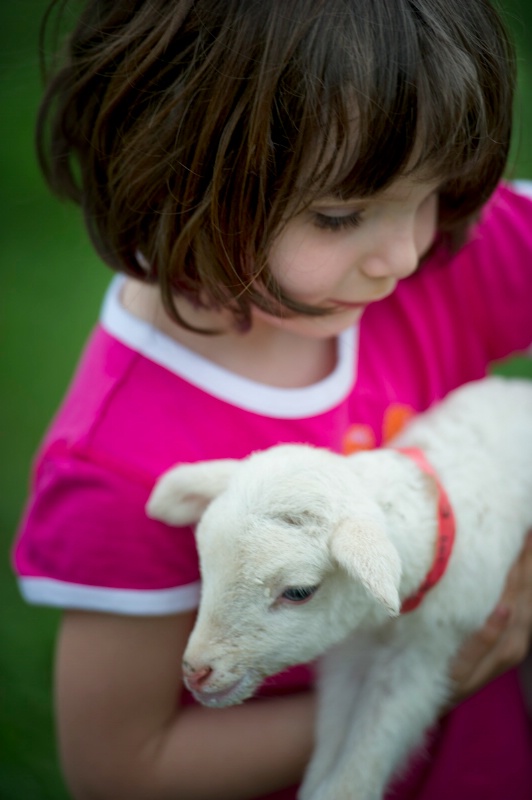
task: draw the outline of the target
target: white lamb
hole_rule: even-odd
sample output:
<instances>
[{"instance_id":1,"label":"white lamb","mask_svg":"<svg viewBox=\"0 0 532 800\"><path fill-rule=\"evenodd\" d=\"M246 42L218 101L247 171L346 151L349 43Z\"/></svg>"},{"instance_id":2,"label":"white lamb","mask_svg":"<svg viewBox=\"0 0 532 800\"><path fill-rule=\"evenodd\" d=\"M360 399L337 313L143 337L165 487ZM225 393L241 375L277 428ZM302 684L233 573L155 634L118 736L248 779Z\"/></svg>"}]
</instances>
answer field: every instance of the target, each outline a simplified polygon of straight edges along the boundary
<instances>
[{"instance_id":1,"label":"white lamb","mask_svg":"<svg viewBox=\"0 0 532 800\"><path fill-rule=\"evenodd\" d=\"M282 445L238 461L223 460L175 467L159 480L147 506L149 515L179 526L200 519L197 531L203 586L198 618L184 655L184 680L199 702L211 707L238 703L250 696L265 677L321 655L320 696L315 752L299 796L304 800L376 800L382 797L388 782L435 719L449 696L448 664L466 636L480 627L500 596L507 573L532 522L532 383L491 378L461 387L438 406L415 419L391 447L346 457L303 445ZM437 482L397 447L419 447L432 464L454 510L458 530L447 570L414 611L401 613L402 603L415 594L433 565L439 520Z\"/></svg>"}]
</instances>

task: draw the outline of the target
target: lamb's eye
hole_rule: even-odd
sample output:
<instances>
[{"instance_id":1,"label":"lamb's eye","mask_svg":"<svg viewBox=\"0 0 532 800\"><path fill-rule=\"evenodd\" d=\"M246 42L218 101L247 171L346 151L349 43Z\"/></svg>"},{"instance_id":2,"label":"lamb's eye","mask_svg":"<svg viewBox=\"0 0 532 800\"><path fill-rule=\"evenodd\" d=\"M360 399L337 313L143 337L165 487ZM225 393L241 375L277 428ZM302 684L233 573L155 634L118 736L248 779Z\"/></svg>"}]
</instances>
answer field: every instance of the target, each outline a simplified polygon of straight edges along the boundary
<instances>
[{"instance_id":1,"label":"lamb's eye","mask_svg":"<svg viewBox=\"0 0 532 800\"><path fill-rule=\"evenodd\" d=\"M284 513L279 516L279 518L282 522L290 526L300 526L302 521L301 517L294 514Z\"/></svg>"},{"instance_id":2,"label":"lamb's eye","mask_svg":"<svg viewBox=\"0 0 532 800\"><path fill-rule=\"evenodd\" d=\"M281 599L294 604L301 604L309 600L314 595L318 588L318 586L296 586L292 587L289 587L282 592Z\"/></svg>"},{"instance_id":3,"label":"lamb's eye","mask_svg":"<svg viewBox=\"0 0 532 800\"><path fill-rule=\"evenodd\" d=\"M296 527L302 527L309 525L323 524L323 521L314 513L305 509L292 512L280 512L273 517L285 525Z\"/></svg>"}]
</instances>

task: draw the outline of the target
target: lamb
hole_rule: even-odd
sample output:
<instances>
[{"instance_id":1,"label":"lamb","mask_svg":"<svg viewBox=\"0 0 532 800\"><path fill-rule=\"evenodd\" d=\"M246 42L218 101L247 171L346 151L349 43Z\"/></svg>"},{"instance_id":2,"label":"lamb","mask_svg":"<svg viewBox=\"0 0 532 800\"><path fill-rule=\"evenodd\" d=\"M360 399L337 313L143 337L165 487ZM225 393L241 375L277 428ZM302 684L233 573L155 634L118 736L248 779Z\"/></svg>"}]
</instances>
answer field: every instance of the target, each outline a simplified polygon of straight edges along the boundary
<instances>
[{"instance_id":1,"label":"lamb","mask_svg":"<svg viewBox=\"0 0 532 800\"><path fill-rule=\"evenodd\" d=\"M437 717L450 695L449 663L467 635L480 627L500 597L506 575L532 525L532 383L493 377L461 387L436 406L413 420L388 448L346 456L304 445L279 445L241 461L225 460L177 466L159 479L149 500L147 514L175 526L199 520L196 533L202 573L202 596L197 620L183 657L184 681L199 702L211 707L235 704L252 695L263 679L287 667L319 658L319 703L315 751L300 792L300 800L379 800L391 779ZM400 448L418 448L435 470L436 478L406 451ZM436 563L433 585L417 592ZM451 521L446 495L454 512L456 528L454 547ZM438 531L449 553L435 552Z\"/></svg>"}]
</instances>

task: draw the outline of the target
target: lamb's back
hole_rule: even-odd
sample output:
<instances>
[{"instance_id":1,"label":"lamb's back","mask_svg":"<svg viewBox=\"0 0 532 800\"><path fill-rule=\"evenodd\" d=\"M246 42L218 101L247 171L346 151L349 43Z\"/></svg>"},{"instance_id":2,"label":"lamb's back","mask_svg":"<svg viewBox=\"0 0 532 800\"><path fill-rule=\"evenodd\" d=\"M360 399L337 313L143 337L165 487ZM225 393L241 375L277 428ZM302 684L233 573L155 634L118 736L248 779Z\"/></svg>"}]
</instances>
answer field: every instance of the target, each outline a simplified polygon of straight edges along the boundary
<instances>
[{"instance_id":1,"label":"lamb's back","mask_svg":"<svg viewBox=\"0 0 532 800\"><path fill-rule=\"evenodd\" d=\"M393 442L394 446L417 446L424 450L429 458L433 458L436 467L446 471L448 465L467 459L471 465L483 458L497 462L501 471L509 468L513 472L519 464L532 468L532 381L510 379L495 376L467 384L453 392L440 403L413 421L405 432Z\"/></svg>"}]
</instances>

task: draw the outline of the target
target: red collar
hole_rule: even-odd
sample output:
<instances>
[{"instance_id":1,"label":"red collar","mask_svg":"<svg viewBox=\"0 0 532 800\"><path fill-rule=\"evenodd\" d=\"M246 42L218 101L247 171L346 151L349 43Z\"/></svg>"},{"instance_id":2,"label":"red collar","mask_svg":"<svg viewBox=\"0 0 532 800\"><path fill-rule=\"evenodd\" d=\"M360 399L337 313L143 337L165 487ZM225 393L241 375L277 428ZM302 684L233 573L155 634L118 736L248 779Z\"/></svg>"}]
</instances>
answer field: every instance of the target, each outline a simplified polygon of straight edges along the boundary
<instances>
[{"instance_id":1,"label":"red collar","mask_svg":"<svg viewBox=\"0 0 532 800\"><path fill-rule=\"evenodd\" d=\"M455 538L456 524L454 514L448 497L433 468L426 459L422 451L416 448L397 448L397 451L411 458L421 469L435 480L438 494L438 527L433 564L418 590L402 602L401 613L407 613L418 607L425 595L441 578L445 572L451 555Z\"/></svg>"}]
</instances>

